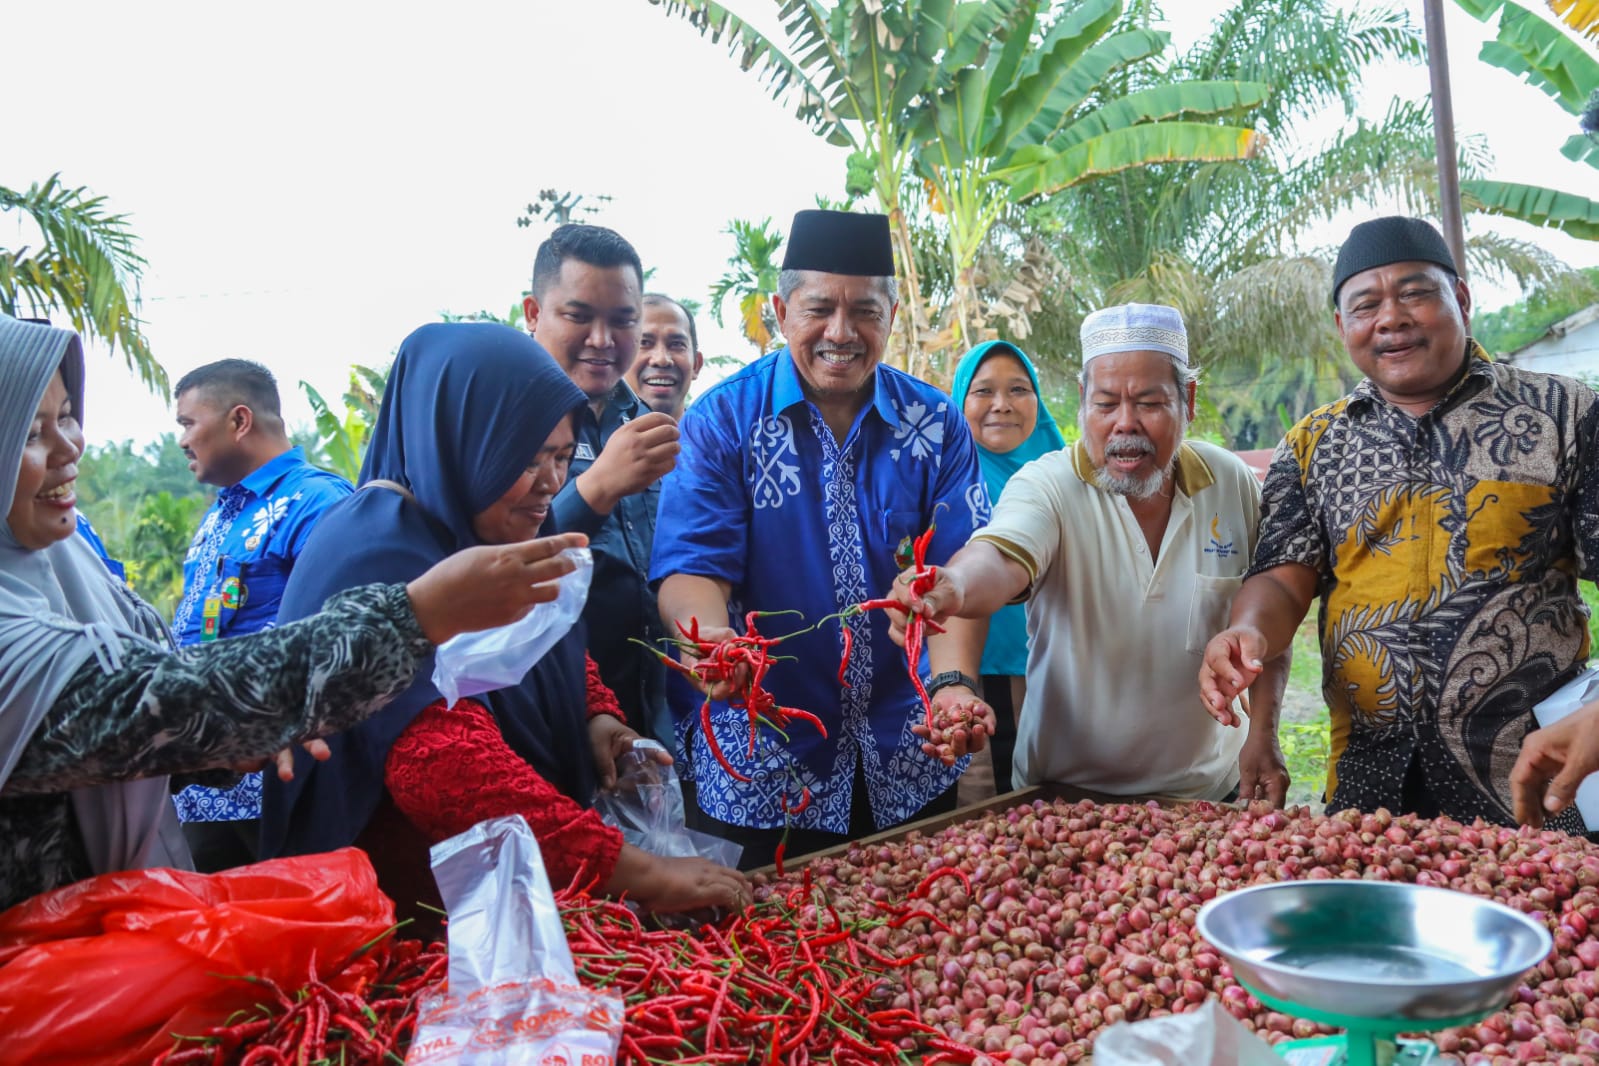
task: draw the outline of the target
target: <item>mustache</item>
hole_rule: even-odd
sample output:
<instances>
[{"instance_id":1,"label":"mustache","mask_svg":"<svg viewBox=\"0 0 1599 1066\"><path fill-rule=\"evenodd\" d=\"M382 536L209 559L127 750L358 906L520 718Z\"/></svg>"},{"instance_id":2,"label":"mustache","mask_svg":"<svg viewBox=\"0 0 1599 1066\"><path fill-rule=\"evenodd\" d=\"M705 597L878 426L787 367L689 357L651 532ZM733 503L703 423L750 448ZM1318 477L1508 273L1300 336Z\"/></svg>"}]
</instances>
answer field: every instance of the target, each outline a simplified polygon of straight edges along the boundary
<instances>
[{"instance_id":1,"label":"mustache","mask_svg":"<svg viewBox=\"0 0 1599 1066\"><path fill-rule=\"evenodd\" d=\"M1148 438L1138 435L1124 435L1111 438L1105 445L1105 452L1106 456L1125 457L1154 454L1156 450L1155 445Z\"/></svg>"}]
</instances>

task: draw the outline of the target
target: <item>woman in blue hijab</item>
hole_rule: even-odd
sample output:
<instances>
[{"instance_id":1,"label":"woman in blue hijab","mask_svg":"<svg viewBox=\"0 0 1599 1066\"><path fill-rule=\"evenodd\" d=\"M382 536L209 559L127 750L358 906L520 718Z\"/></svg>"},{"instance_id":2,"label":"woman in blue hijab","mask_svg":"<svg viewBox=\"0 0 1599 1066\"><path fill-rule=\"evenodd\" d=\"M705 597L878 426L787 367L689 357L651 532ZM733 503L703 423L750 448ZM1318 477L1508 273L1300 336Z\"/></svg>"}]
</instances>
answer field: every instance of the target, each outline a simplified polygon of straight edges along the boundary
<instances>
[{"instance_id":1,"label":"woman in blue hijab","mask_svg":"<svg viewBox=\"0 0 1599 1066\"><path fill-rule=\"evenodd\" d=\"M1065 446L1064 438L1048 409L1041 402L1037 370L1020 347L998 339L973 347L958 362L951 395L960 404L977 445L978 457L991 501L997 503L1009 478L1026 463ZM995 713L998 730L991 742L996 792L1009 791L1017 713L1023 702L1027 653L1025 610L1021 605L1006 606L992 616L981 664L983 696Z\"/></svg>"},{"instance_id":2,"label":"woman in blue hijab","mask_svg":"<svg viewBox=\"0 0 1599 1066\"><path fill-rule=\"evenodd\" d=\"M748 885L738 873L697 859L661 859L633 848L591 808L597 786L614 778L614 760L637 739L584 653L585 631L579 622L516 685L446 705L432 681L431 657L406 692L358 727L329 740L331 757L319 763L298 755L293 781L265 780L261 855L303 854L356 845L371 853L381 884L403 912L438 899L428 863L428 846L489 817L521 813L536 833L554 884L580 876L659 911L731 905L748 898ZM564 481L574 447L574 415L587 399L543 348L522 332L494 323L424 325L404 341L390 374L355 494L326 512L297 563L283 595L279 623L316 612L327 597L355 584L402 580L463 549L551 534L550 502Z\"/></svg>"}]
</instances>

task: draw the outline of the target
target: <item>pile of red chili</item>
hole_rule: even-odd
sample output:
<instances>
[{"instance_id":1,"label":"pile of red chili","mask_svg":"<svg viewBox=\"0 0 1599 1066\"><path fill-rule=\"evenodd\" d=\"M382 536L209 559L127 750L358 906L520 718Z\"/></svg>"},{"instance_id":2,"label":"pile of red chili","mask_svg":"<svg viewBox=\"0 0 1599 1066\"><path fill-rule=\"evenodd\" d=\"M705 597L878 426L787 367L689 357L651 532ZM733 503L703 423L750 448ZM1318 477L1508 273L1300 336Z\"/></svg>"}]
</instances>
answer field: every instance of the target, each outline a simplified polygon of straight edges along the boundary
<instances>
[{"instance_id":1,"label":"pile of red chili","mask_svg":"<svg viewBox=\"0 0 1599 1066\"><path fill-rule=\"evenodd\" d=\"M977 1052L947 1039L908 1009L889 1003L904 987L898 972L918 959L885 955L866 943L865 932L906 916L846 922L819 890L811 889L808 873L803 884L719 923L690 930L645 928L626 906L569 894L562 903L573 960L584 983L623 997L626 1023L618 1061L624 1063L824 1063L847 1064L971 1062Z\"/></svg>"},{"instance_id":2,"label":"pile of red chili","mask_svg":"<svg viewBox=\"0 0 1599 1066\"><path fill-rule=\"evenodd\" d=\"M416 1026L418 1001L445 979L448 960L445 944L386 938L367 952L350 959L345 968L366 967L373 975L369 982L360 982L364 993L342 993L332 986L338 973L319 979L314 964L306 984L291 994L268 979L245 977L260 986L266 999L246 1014L194 1036L176 1036L174 1046L156 1060L156 1066L205 1063L217 1066L283 1064L338 1063L356 1066L402 1063Z\"/></svg>"}]
</instances>

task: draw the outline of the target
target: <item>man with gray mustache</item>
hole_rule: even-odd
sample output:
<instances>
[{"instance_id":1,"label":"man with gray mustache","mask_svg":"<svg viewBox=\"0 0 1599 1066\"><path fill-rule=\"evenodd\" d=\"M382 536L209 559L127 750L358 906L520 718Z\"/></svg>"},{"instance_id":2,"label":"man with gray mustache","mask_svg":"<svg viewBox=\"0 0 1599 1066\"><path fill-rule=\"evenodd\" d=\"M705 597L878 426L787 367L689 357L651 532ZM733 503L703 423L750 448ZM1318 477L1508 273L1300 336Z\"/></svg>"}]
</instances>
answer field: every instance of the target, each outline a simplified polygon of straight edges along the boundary
<instances>
[{"instance_id":1,"label":"man with gray mustache","mask_svg":"<svg viewBox=\"0 0 1599 1066\"><path fill-rule=\"evenodd\" d=\"M1199 714L1200 694L1195 672L1208 639L1224 621L1251 557L1259 514L1260 488L1250 469L1228 450L1184 438L1194 411L1198 372L1190 363L1181 313L1165 306L1130 304L1097 310L1082 323L1081 438L1075 447L1036 458L1009 479L989 522L940 570L935 588L917 599L902 574L890 594L930 619L985 618L1007 603L1026 603L1028 648L1026 696L1017 726L1013 786L1059 782L1111 795L1162 795L1194 799L1263 798L1281 806L1289 783L1275 728L1287 672L1287 654L1267 662L1248 692L1249 729L1234 732Z\"/></svg>"}]
</instances>

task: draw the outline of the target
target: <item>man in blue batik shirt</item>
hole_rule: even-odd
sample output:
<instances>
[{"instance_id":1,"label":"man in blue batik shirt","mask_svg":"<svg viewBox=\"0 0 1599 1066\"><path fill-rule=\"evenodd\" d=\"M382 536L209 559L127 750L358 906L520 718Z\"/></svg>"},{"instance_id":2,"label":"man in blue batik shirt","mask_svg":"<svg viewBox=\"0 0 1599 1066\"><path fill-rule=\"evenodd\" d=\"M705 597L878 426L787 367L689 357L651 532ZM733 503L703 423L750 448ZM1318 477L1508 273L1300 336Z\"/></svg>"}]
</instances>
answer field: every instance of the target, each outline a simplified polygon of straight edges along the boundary
<instances>
[{"instance_id":1,"label":"man in blue batik shirt","mask_svg":"<svg viewBox=\"0 0 1599 1066\"><path fill-rule=\"evenodd\" d=\"M684 415L679 463L663 484L651 571L668 631L697 619L703 639L724 639L746 611L797 611L763 624L767 636L792 632L878 595L899 575L895 549L936 522L927 562L945 561L988 517L989 505L969 428L947 395L905 373L880 365L898 303L887 219L884 215L802 210L791 230L773 310L788 344L707 391ZM766 727L752 759L746 713L713 702L712 724L721 752L748 783L740 782L712 757L697 714L681 725L705 828L742 844L745 868L767 864L787 831L786 854L813 850L954 807L954 785L967 760L948 765L925 753L915 728L925 712L881 611L850 619L854 645L843 685L838 678L842 638L836 619L783 643L764 685L781 704L813 712L827 725L827 737L796 721L786 741ZM932 636L918 667L937 707L968 706L991 726L992 713L977 697L976 673L987 622L955 621L945 636ZM982 727L972 730L972 750L984 743Z\"/></svg>"},{"instance_id":2,"label":"man in blue batik shirt","mask_svg":"<svg viewBox=\"0 0 1599 1066\"><path fill-rule=\"evenodd\" d=\"M346 480L311 466L287 438L275 380L266 368L247 360L227 359L198 368L181 378L174 392L181 446L198 481L222 488L191 543L184 562L184 595L175 613L172 632L179 645L192 645L254 632L274 625L282 593L295 561L322 512L353 492ZM198 869L206 873L254 861L261 800L260 773L245 773L237 785L223 790L190 783L173 797Z\"/></svg>"}]
</instances>

